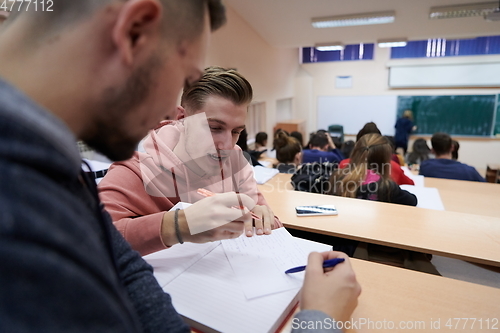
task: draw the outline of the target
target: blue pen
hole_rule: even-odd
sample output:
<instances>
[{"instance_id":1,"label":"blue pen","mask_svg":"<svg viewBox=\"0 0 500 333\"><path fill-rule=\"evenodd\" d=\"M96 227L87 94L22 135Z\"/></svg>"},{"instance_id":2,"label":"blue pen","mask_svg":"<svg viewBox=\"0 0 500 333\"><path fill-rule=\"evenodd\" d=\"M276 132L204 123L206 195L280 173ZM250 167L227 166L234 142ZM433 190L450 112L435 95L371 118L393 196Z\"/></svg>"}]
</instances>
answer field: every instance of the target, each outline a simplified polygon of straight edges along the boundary
<instances>
[{"instance_id":1,"label":"blue pen","mask_svg":"<svg viewBox=\"0 0 500 333\"><path fill-rule=\"evenodd\" d=\"M344 262L345 260L345 258L333 258L335 259L330 259L323 262L323 268L333 267L340 263ZM306 266L298 266L285 271L285 274L294 273L298 272L303 271L306 269Z\"/></svg>"}]
</instances>

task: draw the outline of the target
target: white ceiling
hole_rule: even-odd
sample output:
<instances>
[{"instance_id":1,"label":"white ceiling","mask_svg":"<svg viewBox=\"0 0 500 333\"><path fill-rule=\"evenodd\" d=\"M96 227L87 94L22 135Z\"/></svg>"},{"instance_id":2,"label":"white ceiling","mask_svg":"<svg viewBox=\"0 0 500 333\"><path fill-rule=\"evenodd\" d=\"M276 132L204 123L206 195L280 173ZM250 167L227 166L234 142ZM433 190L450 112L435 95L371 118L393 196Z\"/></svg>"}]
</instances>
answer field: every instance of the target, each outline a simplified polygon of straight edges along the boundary
<instances>
[{"instance_id":1,"label":"white ceiling","mask_svg":"<svg viewBox=\"0 0 500 333\"><path fill-rule=\"evenodd\" d=\"M233 9L241 16L270 44L276 47L301 47L312 46L316 43L333 42L340 41L345 44L374 42L378 39L405 37L411 40L419 40L431 38L451 38L472 37L492 35L500 35L500 21L489 22L480 17L448 19L428 19L430 8L434 6L442 6L471 3L489 2L492 0L225 0L225 3ZM310 21L312 17L330 16L383 11L396 10L396 21L390 24L350 27L316 29L311 26Z\"/></svg>"}]
</instances>

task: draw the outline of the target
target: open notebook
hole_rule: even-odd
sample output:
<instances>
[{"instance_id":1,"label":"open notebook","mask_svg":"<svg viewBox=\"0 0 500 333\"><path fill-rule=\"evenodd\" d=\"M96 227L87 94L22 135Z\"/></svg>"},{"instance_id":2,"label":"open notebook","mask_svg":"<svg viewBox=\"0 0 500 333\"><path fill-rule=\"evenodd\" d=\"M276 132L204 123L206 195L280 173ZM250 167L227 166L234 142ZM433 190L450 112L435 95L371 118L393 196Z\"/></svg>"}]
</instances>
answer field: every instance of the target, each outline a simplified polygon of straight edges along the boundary
<instances>
[{"instance_id":1,"label":"open notebook","mask_svg":"<svg viewBox=\"0 0 500 333\"><path fill-rule=\"evenodd\" d=\"M284 229L273 230L272 235L247 238L242 237L238 239L212 243L208 245L184 244L144 257L155 269L155 276L164 290L172 296L174 307L192 327L203 332L222 332L261 333L274 332L280 327L297 303L298 295L303 278L303 273L285 275L283 267L289 268L307 263L307 255L313 251L328 251L331 246L294 238ZM186 260L181 260L184 251ZM185 263L180 267L176 264L180 262ZM198 254L193 247L198 247Z\"/></svg>"}]
</instances>

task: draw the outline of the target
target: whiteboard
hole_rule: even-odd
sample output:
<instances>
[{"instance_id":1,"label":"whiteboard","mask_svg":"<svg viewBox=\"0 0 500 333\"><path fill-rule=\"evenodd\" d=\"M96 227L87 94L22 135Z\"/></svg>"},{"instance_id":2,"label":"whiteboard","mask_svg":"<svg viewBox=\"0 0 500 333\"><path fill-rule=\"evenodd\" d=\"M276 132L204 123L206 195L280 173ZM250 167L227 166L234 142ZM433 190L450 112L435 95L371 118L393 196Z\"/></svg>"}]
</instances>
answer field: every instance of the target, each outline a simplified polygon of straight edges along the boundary
<instances>
[{"instance_id":1,"label":"whiteboard","mask_svg":"<svg viewBox=\"0 0 500 333\"><path fill-rule=\"evenodd\" d=\"M480 63L478 64L434 65L390 67L389 84L390 88L409 88L414 87L418 88L427 87L500 87L500 63Z\"/></svg>"},{"instance_id":2,"label":"whiteboard","mask_svg":"<svg viewBox=\"0 0 500 333\"><path fill-rule=\"evenodd\" d=\"M357 134L362 127L369 122L375 122L383 135L394 135L394 127L397 117L397 95L389 95L387 96L318 96L318 105L317 128L327 130L329 125L343 125L345 134Z\"/></svg>"}]
</instances>

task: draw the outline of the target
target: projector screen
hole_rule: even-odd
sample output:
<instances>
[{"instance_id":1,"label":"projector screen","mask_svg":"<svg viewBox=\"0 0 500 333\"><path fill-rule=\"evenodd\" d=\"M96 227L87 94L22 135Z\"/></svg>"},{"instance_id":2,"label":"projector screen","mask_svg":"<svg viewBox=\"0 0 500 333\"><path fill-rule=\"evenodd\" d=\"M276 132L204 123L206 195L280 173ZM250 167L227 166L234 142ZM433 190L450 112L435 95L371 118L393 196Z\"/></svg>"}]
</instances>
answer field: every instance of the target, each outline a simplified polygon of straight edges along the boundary
<instances>
[{"instance_id":1,"label":"projector screen","mask_svg":"<svg viewBox=\"0 0 500 333\"><path fill-rule=\"evenodd\" d=\"M431 65L415 66L394 66L390 68L389 81L390 88L430 88L453 87L500 87L500 63L478 63L476 64Z\"/></svg>"}]
</instances>

